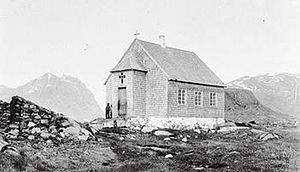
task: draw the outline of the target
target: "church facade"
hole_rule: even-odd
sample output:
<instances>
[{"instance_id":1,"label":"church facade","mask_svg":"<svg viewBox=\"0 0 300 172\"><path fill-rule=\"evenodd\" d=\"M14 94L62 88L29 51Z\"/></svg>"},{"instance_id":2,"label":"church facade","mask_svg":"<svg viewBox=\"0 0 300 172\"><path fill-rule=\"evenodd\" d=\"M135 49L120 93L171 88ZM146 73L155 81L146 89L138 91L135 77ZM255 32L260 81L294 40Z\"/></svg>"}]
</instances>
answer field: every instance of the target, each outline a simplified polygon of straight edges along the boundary
<instances>
[{"instance_id":1,"label":"church facade","mask_svg":"<svg viewBox=\"0 0 300 172\"><path fill-rule=\"evenodd\" d=\"M205 121L220 121L224 120L224 90L225 86L222 82L194 52L168 47L166 47L163 39L161 44L153 43L137 39L135 39L114 68L110 71L110 75L105 82L106 90L106 102L112 105L112 109L113 117L122 117L126 118L137 117L152 119L156 119L159 121L167 121L173 119L179 121L201 121L205 123Z\"/></svg>"}]
</instances>

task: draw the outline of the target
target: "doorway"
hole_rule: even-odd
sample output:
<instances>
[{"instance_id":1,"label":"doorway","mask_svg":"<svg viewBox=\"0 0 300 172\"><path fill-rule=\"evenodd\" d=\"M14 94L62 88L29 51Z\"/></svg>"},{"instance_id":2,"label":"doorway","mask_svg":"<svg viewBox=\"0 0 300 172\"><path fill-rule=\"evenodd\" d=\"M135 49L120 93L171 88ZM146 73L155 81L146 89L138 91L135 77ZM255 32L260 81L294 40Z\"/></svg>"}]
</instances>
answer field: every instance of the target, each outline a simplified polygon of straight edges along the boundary
<instances>
[{"instance_id":1,"label":"doorway","mask_svg":"<svg viewBox=\"0 0 300 172\"><path fill-rule=\"evenodd\" d=\"M121 116L126 116L127 112L127 102L126 87L120 87L118 90L118 115Z\"/></svg>"}]
</instances>

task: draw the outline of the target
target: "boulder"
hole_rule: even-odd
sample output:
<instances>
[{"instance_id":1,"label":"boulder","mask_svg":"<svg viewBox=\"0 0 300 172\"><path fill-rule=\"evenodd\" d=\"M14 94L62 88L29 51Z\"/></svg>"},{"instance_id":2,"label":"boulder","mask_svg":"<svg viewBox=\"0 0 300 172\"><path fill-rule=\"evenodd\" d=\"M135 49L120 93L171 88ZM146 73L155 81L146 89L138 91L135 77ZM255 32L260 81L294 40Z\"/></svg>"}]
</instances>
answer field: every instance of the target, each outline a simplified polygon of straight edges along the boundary
<instances>
[{"instance_id":1,"label":"boulder","mask_svg":"<svg viewBox=\"0 0 300 172\"><path fill-rule=\"evenodd\" d=\"M250 130L252 133L259 134L266 134L268 132L256 129L252 129Z\"/></svg>"},{"instance_id":2,"label":"boulder","mask_svg":"<svg viewBox=\"0 0 300 172\"><path fill-rule=\"evenodd\" d=\"M80 140L87 141L89 137L88 135L80 135L76 137Z\"/></svg>"},{"instance_id":3,"label":"boulder","mask_svg":"<svg viewBox=\"0 0 300 172\"><path fill-rule=\"evenodd\" d=\"M1 151L4 146L9 145L9 143L5 141L3 140L5 139L0 138L0 149Z\"/></svg>"},{"instance_id":4,"label":"boulder","mask_svg":"<svg viewBox=\"0 0 300 172\"><path fill-rule=\"evenodd\" d=\"M73 127L69 127L65 129L64 128L63 132L65 135L78 136L79 136L80 132L80 129L78 128Z\"/></svg>"},{"instance_id":5,"label":"boulder","mask_svg":"<svg viewBox=\"0 0 300 172\"><path fill-rule=\"evenodd\" d=\"M159 136L170 136L175 135L173 133L166 131L162 130L158 130L154 132L154 135Z\"/></svg>"},{"instance_id":6,"label":"boulder","mask_svg":"<svg viewBox=\"0 0 300 172\"><path fill-rule=\"evenodd\" d=\"M276 134L271 133L268 133L260 135L260 137L259 138L264 141L269 140L279 139L279 136Z\"/></svg>"},{"instance_id":7,"label":"boulder","mask_svg":"<svg viewBox=\"0 0 300 172\"><path fill-rule=\"evenodd\" d=\"M10 123L9 128L15 129L19 128L19 126L15 124L11 124Z\"/></svg>"},{"instance_id":8,"label":"boulder","mask_svg":"<svg viewBox=\"0 0 300 172\"><path fill-rule=\"evenodd\" d=\"M40 135L43 139L47 139L51 137L49 136L52 136L52 134L46 132L42 132Z\"/></svg>"},{"instance_id":9,"label":"boulder","mask_svg":"<svg viewBox=\"0 0 300 172\"><path fill-rule=\"evenodd\" d=\"M17 129L12 129L14 130L11 130L7 133L9 134L9 138L15 138L13 139L17 138L18 134L19 134L19 130Z\"/></svg>"},{"instance_id":10,"label":"boulder","mask_svg":"<svg viewBox=\"0 0 300 172\"><path fill-rule=\"evenodd\" d=\"M34 127L36 124L30 121L27 125L29 127Z\"/></svg>"},{"instance_id":11,"label":"boulder","mask_svg":"<svg viewBox=\"0 0 300 172\"><path fill-rule=\"evenodd\" d=\"M67 127L71 126L71 125L70 121L66 120L64 120L61 124L62 127Z\"/></svg>"},{"instance_id":12,"label":"boulder","mask_svg":"<svg viewBox=\"0 0 300 172\"><path fill-rule=\"evenodd\" d=\"M144 126L141 131L141 132L145 133L149 133L152 132L152 131L157 129L157 127L148 126Z\"/></svg>"},{"instance_id":13,"label":"boulder","mask_svg":"<svg viewBox=\"0 0 300 172\"><path fill-rule=\"evenodd\" d=\"M174 157L173 156L172 154L167 154L166 156L165 154L165 158L169 159Z\"/></svg>"},{"instance_id":14,"label":"boulder","mask_svg":"<svg viewBox=\"0 0 300 172\"><path fill-rule=\"evenodd\" d=\"M196 129L193 131L199 134L201 134L201 130L200 129Z\"/></svg>"},{"instance_id":15,"label":"boulder","mask_svg":"<svg viewBox=\"0 0 300 172\"><path fill-rule=\"evenodd\" d=\"M169 138L164 138L164 141L171 141L171 139Z\"/></svg>"},{"instance_id":16,"label":"boulder","mask_svg":"<svg viewBox=\"0 0 300 172\"><path fill-rule=\"evenodd\" d=\"M37 127L31 129L31 133L34 133L32 134L37 133L41 133L41 129Z\"/></svg>"},{"instance_id":17,"label":"boulder","mask_svg":"<svg viewBox=\"0 0 300 172\"><path fill-rule=\"evenodd\" d=\"M30 135L26 138L29 140L34 140L35 138L35 136L34 135Z\"/></svg>"},{"instance_id":18,"label":"boulder","mask_svg":"<svg viewBox=\"0 0 300 172\"><path fill-rule=\"evenodd\" d=\"M41 122L41 124L48 124L49 122L49 120L47 119L42 119Z\"/></svg>"}]
</instances>

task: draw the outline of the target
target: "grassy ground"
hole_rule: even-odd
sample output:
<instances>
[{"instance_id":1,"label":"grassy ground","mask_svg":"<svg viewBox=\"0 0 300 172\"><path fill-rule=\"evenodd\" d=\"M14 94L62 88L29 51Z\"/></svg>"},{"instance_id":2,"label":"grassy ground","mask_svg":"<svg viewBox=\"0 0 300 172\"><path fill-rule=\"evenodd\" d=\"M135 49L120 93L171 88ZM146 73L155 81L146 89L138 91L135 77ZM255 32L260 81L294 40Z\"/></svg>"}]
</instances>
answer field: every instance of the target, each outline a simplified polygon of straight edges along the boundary
<instances>
[{"instance_id":1,"label":"grassy ground","mask_svg":"<svg viewBox=\"0 0 300 172\"><path fill-rule=\"evenodd\" d=\"M14 142L13 145L22 149L22 156L11 156L4 154L0 154L0 171L86 171L91 172L102 171L106 172L113 171L126 171L130 172L139 171L153 172L162 171L232 171L295 171L299 170L299 146L300 140L297 134L299 129L269 129L273 132L278 133L282 137L278 140L261 141L257 135L248 130L241 130L225 133L208 133L204 132L199 134L192 130L188 131L182 131L170 130L175 135L166 141L165 137L122 129L112 130L110 129L97 133L98 141L81 142L71 141L58 145L39 143ZM168 154L172 154L173 158L164 158ZM187 143L181 140L186 137Z\"/></svg>"}]
</instances>

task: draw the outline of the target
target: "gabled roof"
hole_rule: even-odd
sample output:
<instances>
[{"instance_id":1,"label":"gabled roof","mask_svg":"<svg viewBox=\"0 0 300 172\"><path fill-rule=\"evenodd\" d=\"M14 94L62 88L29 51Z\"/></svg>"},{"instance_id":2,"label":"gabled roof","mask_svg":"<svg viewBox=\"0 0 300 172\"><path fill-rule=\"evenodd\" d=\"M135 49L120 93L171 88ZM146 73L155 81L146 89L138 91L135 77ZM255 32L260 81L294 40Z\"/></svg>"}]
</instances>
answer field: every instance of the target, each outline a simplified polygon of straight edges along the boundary
<instances>
[{"instance_id":1,"label":"gabled roof","mask_svg":"<svg viewBox=\"0 0 300 172\"><path fill-rule=\"evenodd\" d=\"M178 49L169 47L164 48L158 44L153 43L140 40L136 40L153 59L159 66L167 76L169 80L181 81L184 82L204 84L211 85L221 86L225 86L224 84L208 66L193 52Z\"/></svg>"},{"instance_id":2,"label":"gabled roof","mask_svg":"<svg viewBox=\"0 0 300 172\"><path fill-rule=\"evenodd\" d=\"M142 65L136 57L131 54L129 54L129 55L125 57L124 55L121 60L119 62L111 71L112 72L122 71L129 70L137 70L147 72L146 68Z\"/></svg>"}]
</instances>

